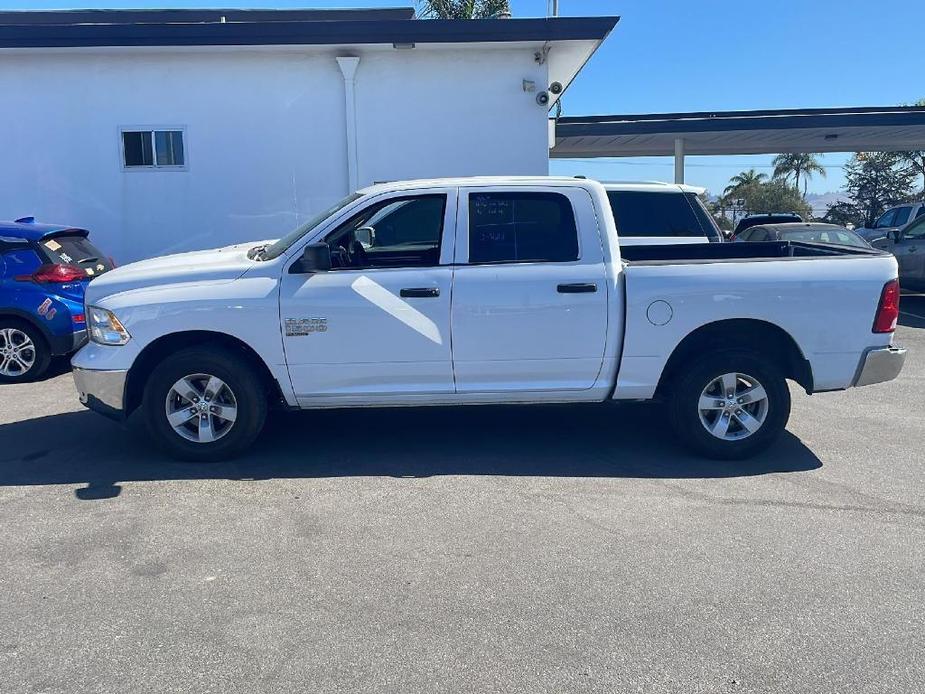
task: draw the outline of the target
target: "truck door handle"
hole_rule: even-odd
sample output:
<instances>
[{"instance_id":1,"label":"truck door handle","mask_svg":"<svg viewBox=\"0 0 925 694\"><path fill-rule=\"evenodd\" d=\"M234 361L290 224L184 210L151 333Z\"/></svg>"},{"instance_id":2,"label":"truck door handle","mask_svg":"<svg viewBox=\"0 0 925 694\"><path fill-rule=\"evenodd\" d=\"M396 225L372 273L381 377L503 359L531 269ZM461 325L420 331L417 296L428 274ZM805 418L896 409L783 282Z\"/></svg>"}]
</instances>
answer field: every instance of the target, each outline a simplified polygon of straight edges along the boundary
<instances>
[{"instance_id":1,"label":"truck door handle","mask_svg":"<svg viewBox=\"0 0 925 694\"><path fill-rule=\"evenodd\" d=\"M581 293L593 293L597 291L597 285L593 283L573 283L569 284L559 284L557 288L558 293L568 294Z\"/></svg>"},{"instance_id":2,"label":"truck door handle","mask_svg":"<svg viewBox=\"0 0 925 694\"><path fill-rule=\"evenodd\" d=\"M439 288L404 288L400 290L400 296L404 298L422 298L439 297L440 293Z\"/></svg>"}]
</instances>

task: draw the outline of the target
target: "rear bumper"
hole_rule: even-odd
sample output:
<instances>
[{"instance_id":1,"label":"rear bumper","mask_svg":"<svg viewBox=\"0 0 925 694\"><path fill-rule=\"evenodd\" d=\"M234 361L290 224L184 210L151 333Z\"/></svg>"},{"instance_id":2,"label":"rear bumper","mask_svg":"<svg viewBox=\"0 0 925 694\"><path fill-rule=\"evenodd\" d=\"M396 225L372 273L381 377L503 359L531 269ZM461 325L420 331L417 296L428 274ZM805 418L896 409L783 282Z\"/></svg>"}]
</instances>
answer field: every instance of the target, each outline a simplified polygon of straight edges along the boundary
<instances>
[{"instance_id":1,"label":"rear bumper","mask_svg":"<svg viewBox=\"0 0 925 694\"><path fill-rule=\"evenodd\" d=\"M74 353L84 345L87 341L87 333L85 329L81 329L71 334L61 335L49 335L48 338L52 354L57 355L65 355Z\"/></svg>"},{"instance_id":2,"label":"rear bumper","mask_svg":"<svg viewBox=\"0 0 925 694\"><path fill-rule=\"evenodd\" d=\"M854 386L862 386L894 380L902 370L906 355L906 349L893 346L879 348L873 348L867 351L862 358Z\"/></svg>"},{"instance_id":3,"label":"rear bumper","mask_svg":"<svg viewBox=\"0 0 925 694\"><path fill-rule=\"evenodd\" d=\"M111 418L119 420L124 419L124 394L127 370L96 370L74 367L72 371L76 387L81 403L91 409Z\"/></svg>"}]
</instances>

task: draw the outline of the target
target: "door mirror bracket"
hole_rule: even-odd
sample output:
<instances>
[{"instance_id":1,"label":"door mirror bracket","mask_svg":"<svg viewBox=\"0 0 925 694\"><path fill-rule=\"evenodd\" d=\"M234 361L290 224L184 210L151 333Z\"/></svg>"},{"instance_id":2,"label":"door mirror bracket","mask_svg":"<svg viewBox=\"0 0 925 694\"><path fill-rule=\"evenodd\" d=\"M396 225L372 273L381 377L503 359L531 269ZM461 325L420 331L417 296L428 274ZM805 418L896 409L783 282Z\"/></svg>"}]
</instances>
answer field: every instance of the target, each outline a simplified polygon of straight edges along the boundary
<instances>
[{"instance_id":1,"label":"door mirror bracket","mask_svg":"<svg viewBox=\"0 0 925 694\"><path fill-rule=\"evenodd\" d=\"M289 274L312 274L320 272L326 272L332 269L331 251L329 245L323 241L306 245L300 258L290 266Z\"/></svg>"}]
</instances>

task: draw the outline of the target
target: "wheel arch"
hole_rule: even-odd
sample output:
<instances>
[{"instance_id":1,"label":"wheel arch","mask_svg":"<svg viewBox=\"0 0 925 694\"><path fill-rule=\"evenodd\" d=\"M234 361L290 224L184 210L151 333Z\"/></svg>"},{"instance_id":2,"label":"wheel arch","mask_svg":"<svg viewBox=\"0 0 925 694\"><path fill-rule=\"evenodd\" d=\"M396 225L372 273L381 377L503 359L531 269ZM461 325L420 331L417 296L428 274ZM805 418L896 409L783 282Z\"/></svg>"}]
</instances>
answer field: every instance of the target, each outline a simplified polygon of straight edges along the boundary
<instances>
[{"instance_id":1,"label":"wheel arch","mask_svg":"<svg viewBox=\"0 0 925 694\"><path fill-rule=\"evenodd\" d=\"M785 376L801 385L809 395L813 392L813 380L812 367L790 333L775 324L758 319L727 319L703 325L688 334L674 349L665 366L656 391L657 395L664 395L687 362L698 355L711 350L728 349L745 349L770 358L780 367Z\"/></svg>"},{"instance_id":2,"label":"wheel arch","mask_svg":"<svg viewBox=\"0 0 925 694\"><path fill-rule=\"evenodd\" d=\"M43 325L27 312L12 308L4 308L0 310L0 320L5 319L13 319L27 324L38 331L45 343L45 345L51 352L52 336L48 327Z\"/></svg>"},{"instance_id":3,"label":"wheel arch","mask_svg":"<svg viewBox=\"0 0 925 694\"><path fill-rule=\"evenodd\" d=\"M251 347L241 339L226 333L204 330L194 330L170 333L162 336L147 345L135 359L127 375L124 397L124 413L129 416L141 404L144 387L153 368L165 357L179 350L191 347L207 345L223 348L241 355L252 364L266 388L269 398L284 402L280 385L263 358Z\"/></svg>"}]
</instances>

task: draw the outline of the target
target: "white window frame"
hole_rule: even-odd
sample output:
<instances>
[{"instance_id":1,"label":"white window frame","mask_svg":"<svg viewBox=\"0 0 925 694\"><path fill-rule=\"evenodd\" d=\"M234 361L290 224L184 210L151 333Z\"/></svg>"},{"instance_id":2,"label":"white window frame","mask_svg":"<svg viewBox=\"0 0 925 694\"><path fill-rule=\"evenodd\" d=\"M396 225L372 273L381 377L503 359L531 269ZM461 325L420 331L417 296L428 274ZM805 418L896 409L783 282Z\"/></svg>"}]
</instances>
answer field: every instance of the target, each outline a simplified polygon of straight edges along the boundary
<instances>
[{"instance_id":1,"label":"white window frame","mask_svg":"<svg viewBox=\"0 0 925 694\"><path fill-rule=\"evenodd\" d=\"M144 125L120 126L119 131L119 152L121 169L126 172L137 171L189 171L189 150L186 126ZM176 131L181 132L184 165L158 165L155 132ZM150 136L154 163L150 165L126 165L124 133L149 132Z\"/></svg>"}]
</instances>

